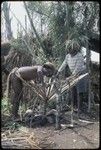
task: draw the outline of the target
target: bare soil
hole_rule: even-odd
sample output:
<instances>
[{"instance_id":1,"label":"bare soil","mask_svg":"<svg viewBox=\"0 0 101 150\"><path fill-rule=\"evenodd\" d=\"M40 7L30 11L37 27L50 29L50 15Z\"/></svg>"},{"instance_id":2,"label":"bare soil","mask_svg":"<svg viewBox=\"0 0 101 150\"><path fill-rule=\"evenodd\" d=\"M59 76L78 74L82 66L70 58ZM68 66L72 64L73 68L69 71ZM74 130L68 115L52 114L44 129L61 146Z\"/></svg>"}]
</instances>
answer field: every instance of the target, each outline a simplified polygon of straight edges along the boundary
<instances>
[{"instance_id":1,"label":"bare soil","mask_svg":"<svg viewBox=\"0 0 101 150\"><path fill-rule=\"evenodd\" d=\"M75 121L74 126L73 128L66 127L59 130L55 130L55 126L45 127L33 129L33 131L40 142L41 148L45 149L49 148L54 149L92 149L99 148L99 139L100 141L99 132L99 122L97 121L87 122L83 120L81 120L85 122L77 121Z\"/></svg>"},{"instance_id":2,"label":"bare soil","mask_svg":"<svg viewBox=\"0 0 101 150\"><path fill-rule=\"evenodd\" d=\"M77 116L77 115L78 114L74 113L74 127L72 128L68 127L69 123L70 125L70 114L68 111L65 115L65 118L67 118L67 123L64 124L60 130L56 130L55 128L55 124L47 126L34 128L21 127L28 131L29 134L34 134L36 138L39 142L38 146L42 149L94 149L99 148L100 142L100 137L99 132L100 134L99 125L99 110L97 109L95 109L94 113L92 110L90 114L84 113L80 114L80 118L78 121ZM16 131L17 130L13 131L16 132Z\"/></svg>"},{"instance_id":3,"label":"bare soil","mask_svg":"<svg viewBox=\"0 0 101 150\"><path fill-rule=\"evenodd\" d=\"M86 149L94 149L99 147L99 123L96 123L92 124L80 127L76 127L72 129L66 128L68 129L57 131L54 130L54 127L44 127L39 129L39 128L33 130L33 131L38 139L40 140L40 147L44 149L50 148L55 149Z\"/></svg>"}]
</instances>

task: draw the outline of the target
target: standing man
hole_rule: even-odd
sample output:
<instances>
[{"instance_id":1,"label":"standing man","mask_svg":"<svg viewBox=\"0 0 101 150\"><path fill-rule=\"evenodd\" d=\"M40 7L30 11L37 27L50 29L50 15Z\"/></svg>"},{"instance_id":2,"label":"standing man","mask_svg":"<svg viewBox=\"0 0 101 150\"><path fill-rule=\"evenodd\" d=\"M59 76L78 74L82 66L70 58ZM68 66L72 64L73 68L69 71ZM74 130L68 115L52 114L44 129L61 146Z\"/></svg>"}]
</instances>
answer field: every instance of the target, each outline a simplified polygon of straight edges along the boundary
<instances>
[{"instance_id":1,"label":"standing man","mask_svg":"<svg viewBox=\"0 0 101 150\"><path fill-rule=\"evenodd\" d=\"M71 75L75 75L79 74L80 75L86 73L86 66L84 62L84 58L81 52L80 51L80 45L77 43L72 43L72 41L69 41L68 44L68 53L65 58L65 59L59 69L57 73L57 76L65 69L68 64L69 70L70 68ZM78 88L79 95L83 95L86 92L87 88L87 79L85 78L81 80L80 80L78 84L77 82L77 85L72 88L73 98L74 104L78 105L76 104L77 102L77 90Z\"/></svg>"}]
</instances>

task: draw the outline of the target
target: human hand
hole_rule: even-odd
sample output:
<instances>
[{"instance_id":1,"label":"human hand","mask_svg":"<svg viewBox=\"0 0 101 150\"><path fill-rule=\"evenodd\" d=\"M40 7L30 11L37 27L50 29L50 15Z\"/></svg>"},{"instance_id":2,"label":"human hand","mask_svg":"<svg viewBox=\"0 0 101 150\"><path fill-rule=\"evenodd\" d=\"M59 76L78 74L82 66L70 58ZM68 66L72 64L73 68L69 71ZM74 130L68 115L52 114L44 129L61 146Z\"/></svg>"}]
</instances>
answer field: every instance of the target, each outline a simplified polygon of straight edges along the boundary
<instances>
[{"instance_id":1,"label":"human hand","mask_svg":"<svg viewBox=\"0 0 101 150\"><path fill-rule=\"evenodd\" d=\"M57 78L59 78L60 72L57 72L55 76Z\"/></svg>"}]
</instances>

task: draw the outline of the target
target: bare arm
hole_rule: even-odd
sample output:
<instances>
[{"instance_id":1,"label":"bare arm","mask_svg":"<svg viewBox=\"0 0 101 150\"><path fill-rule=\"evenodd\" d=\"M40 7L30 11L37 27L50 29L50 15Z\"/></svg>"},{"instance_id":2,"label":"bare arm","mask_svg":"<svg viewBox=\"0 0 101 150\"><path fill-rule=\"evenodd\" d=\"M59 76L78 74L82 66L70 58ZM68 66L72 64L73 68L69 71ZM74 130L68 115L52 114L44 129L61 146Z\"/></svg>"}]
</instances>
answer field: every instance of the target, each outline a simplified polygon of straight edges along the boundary
<instances>
[{"instance_id":1,"label":"bare arm","mask_svg":"<svg viewBox=\"0 0 101 150\"><path fill-rule=\"evenodd\" d=\"M38 72L42 72L42 66L38 66L37 71Z\"/></svg>"},{"instance_id":2,"label":"bare arm","mask_svg":"<svg viewBox=\"0 0 101 150\"><path fill-rule=\"evenodd\" d=\"M63 71L65 68L67 64L68 55L66 55L65 59L62 64L58 70L59 73Z\"/></svg>"},{"instance_id":3,"label":"bare arm","mask_svg":"<svg viewBox=\"0 0 101 150\"><path fill-rule=\"evenodd\" d=\"M42 70L42 66L38 66L37 71L38 79L39 83L43 83L42 84L44 83L44 79Z\"/></svg>"}]
</instances>

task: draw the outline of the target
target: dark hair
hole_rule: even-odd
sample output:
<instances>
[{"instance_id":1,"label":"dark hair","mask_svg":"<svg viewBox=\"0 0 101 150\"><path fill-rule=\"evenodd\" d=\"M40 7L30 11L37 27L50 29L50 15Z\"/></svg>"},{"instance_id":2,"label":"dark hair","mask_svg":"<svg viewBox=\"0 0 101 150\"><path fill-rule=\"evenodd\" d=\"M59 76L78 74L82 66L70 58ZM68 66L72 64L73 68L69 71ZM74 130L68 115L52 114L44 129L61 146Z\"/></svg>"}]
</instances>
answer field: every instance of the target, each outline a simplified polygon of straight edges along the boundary
<instances>
[{"instance_id":1,"label":"dark hair","mask_svg":"<svg viewBox=\"0 0 101 150\"><path fill-rule=\"evenodd\" d=\"M76 41L68 40L66 43L66 49L67 47L69 51L73 50L78 51L80 50L80 45L78 41Z\"/></svg>"},{"instance_id":2,"label":"dark hair","mask_svg":"<svg viewBox=\"0 0 101 150\"><path fill-rule=\"evenodd\" d=\"M55 66L50 62L48 62L43 65L44 68L52 70L53 74L54 73L56 69L55 70Z\"/></svg>"}]
</instances>

